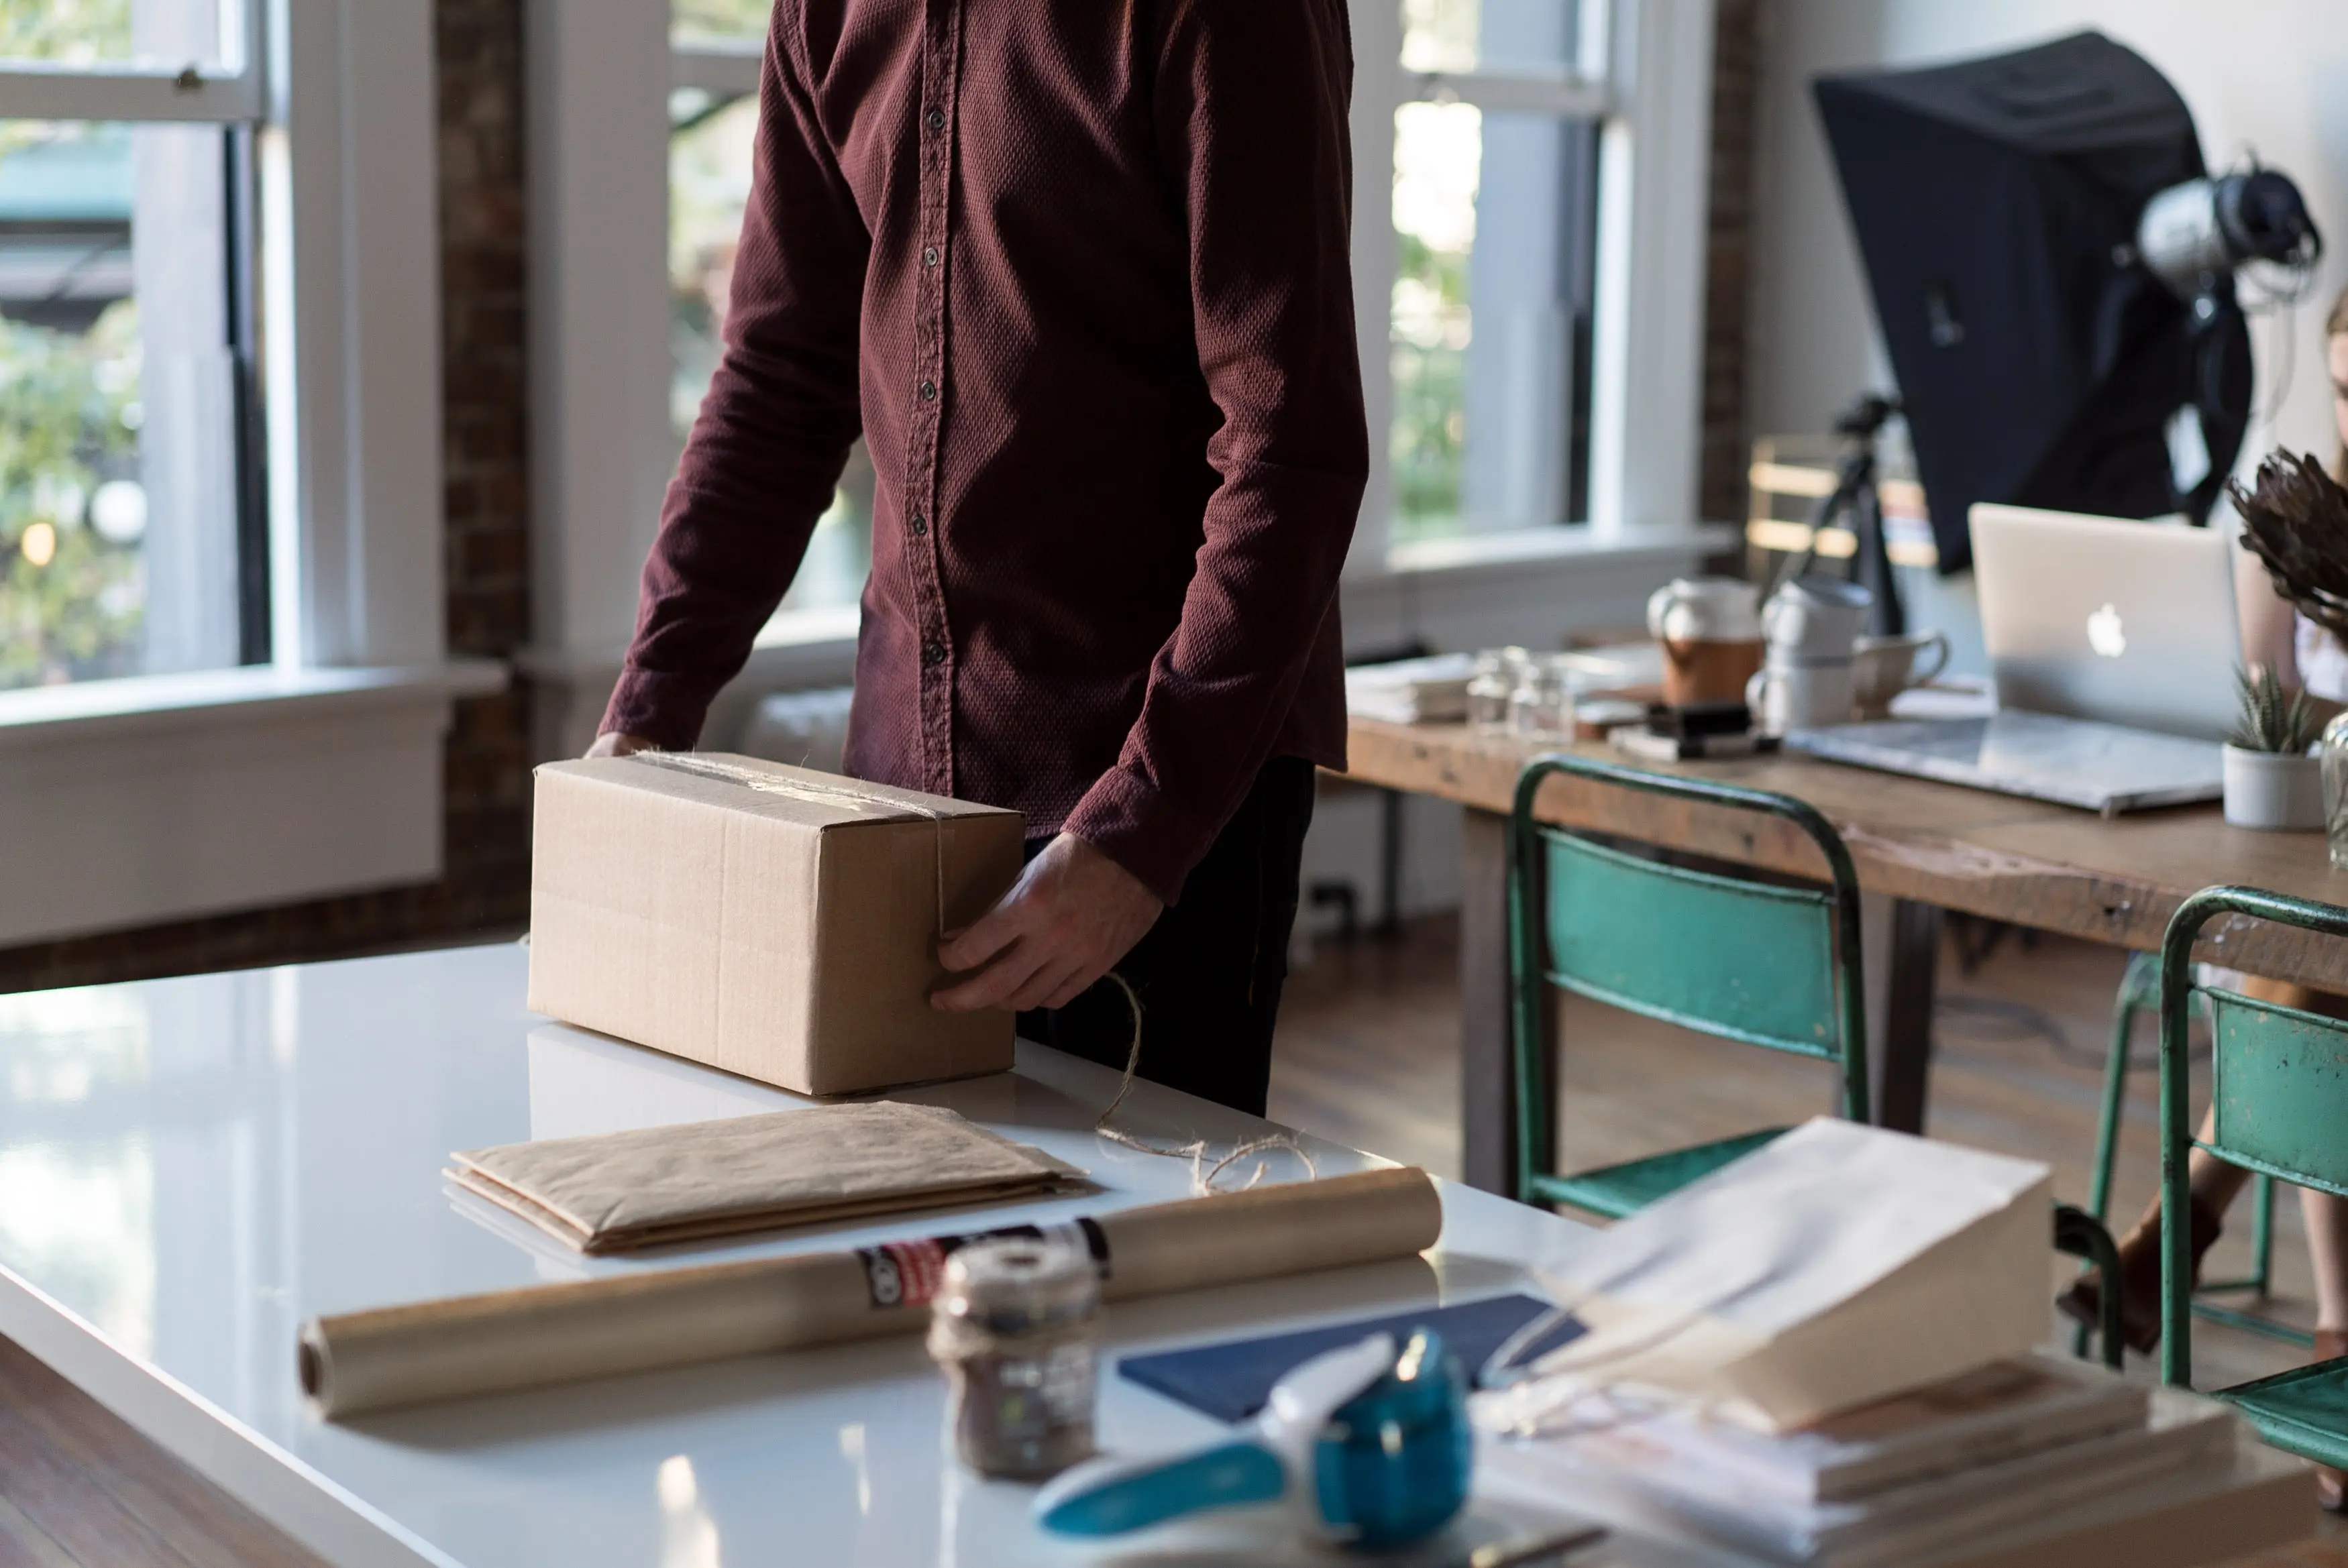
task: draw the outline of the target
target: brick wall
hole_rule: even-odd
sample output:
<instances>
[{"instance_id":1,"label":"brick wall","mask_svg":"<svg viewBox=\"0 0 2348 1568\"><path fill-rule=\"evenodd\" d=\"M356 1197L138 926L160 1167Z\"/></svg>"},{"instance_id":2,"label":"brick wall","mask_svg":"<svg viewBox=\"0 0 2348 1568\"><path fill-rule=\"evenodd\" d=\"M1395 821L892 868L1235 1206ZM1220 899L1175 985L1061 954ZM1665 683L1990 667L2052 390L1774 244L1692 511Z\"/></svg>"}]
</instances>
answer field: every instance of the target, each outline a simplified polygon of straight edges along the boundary
<instances>
[{"instance_id":1,"label":"brick wall","mask_svg":"<svg viewBox=\"0 0 2348 1568\"><path fill-rule=\"evenodd\" d=\"M1746 516L1749 440L1746 416L1746 371L1758 87L1758 0L1717 0L1713 97L1701 444L1700 505L1704 518L1740 520Z\"/></svg>"},{"instance_id":2,"label":"brick wall","mask_svg":"<svg viewBox=\"0 0 2348 1568\"><path fill-rule=\"evenodd\" d=\"M438 0L446 482L445 550L449 649L456 654L503 659L528 640L522 118L521 0ZM520 692L458 704L445 757L446 878L432 885L0 951L0 991L76 984L368 952L520 928L527 916L528 693Z\"/></svg>"}]
</instances>

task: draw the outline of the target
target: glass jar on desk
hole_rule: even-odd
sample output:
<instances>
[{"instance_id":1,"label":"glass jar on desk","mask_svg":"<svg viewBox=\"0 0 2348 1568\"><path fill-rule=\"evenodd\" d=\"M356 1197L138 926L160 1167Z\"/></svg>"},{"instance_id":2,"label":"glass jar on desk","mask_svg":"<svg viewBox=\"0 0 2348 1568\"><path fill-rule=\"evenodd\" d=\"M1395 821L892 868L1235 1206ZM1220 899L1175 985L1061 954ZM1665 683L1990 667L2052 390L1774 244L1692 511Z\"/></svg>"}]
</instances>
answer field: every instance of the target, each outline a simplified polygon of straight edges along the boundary
<instances>
[{"instance_id":1,"label":"glass jar on desk","mask_svg":"<svg viewBox=\"0 0 2348 1568\"><path fill-rule=\"evenodd\" d=\"M1552 741L1570 737L1572 733L1576 681L1560 658L1555 656L1529 655L1519 670L1509 709L1509 733L1522 740Z\"/></svg>"},{"instance_id":2,"label":"glass jar on desk","mask_svg":"<svg viewBox=\"0 0 2348 1568\"><path fill-rule=\"evenodd\" d=\"M1472 727L1485 733L1504 733L1509 730L1509 708L1520 665L1530 657L1522 648L1509 647L1478 652L1476 656L1474 671L1467 689L1468 714Z\"/></svg>"},{"instance_id":3,"label":"glass jar on desk","mask_svg":"<svg viewBox=\"0 0 2348 1568\"><path fill-rule=\"evenodd\" d=\"M2333 718L2322 732L2319 749L2330 864L2335 868L2348 869L2348 711Z\"/></svg>"}]
</instances>

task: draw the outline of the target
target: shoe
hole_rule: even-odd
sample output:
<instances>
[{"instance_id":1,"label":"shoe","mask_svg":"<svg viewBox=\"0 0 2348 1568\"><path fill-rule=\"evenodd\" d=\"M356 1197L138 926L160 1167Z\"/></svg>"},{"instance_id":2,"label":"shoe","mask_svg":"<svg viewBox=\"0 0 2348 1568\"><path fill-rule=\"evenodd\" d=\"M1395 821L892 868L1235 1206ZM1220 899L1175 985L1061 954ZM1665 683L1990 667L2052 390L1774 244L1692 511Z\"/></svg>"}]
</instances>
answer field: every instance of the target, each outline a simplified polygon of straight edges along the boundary
<instances>
[{"instance_id":1,"label":"shoe","mask_svg":"<svg viewBox=\"0 0 2348 1568\"><path fill-rule=\"evenodd\" d=\"M2118 1243L2122 1338L2127 1348L2147 1355L2157 1346L2161 1334L2161 1222L2157 1204ZM2092 1269L2084 1273L2057 1297L2056 1306L2065 1316L2093 1330L2101 1327L2101 1273ZM2221 1234L2221 1217L2197 1196L2191 1201L2189 1234L2192 1281L2199 1286L2204 1256Z\"/></svg>"},{"instance_id":2,"label":"shoe","mask_svg":"<svg viewBox=\"0 0 2348 1568\"><path fill-rule=\"evenodd\" d=\"M2318 1501L2322 1509L2335 1514L2348 1513L2348 1479L2339 1468L2319 1465L2314 1469ZM2321 1362L2348 1356L2348 1330L2318 1328L2315 1332L2312 1360Z\"/></svg>"}]
</instances>

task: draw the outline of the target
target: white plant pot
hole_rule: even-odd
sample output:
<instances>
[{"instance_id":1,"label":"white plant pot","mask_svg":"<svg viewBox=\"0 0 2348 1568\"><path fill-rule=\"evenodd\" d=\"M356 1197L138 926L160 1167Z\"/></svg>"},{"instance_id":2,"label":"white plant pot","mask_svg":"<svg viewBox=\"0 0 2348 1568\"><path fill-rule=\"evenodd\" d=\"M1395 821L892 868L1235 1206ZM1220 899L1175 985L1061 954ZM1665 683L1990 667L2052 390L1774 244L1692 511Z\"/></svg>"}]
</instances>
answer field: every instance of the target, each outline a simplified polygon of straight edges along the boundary
<instances>
[{"instance_id":1,"label":"white plant pot","mask_svg":"<svg viewBox=\"0 0 2348 1568\"><path fill-rule=\"evenodd\" d=\"M2320 760L2315 756L2247 751L2228 743L2223 749L2223 806L2225 821L2236 826L2265 830L2320 830L2326 825Z\"/></svg>"}]
</instances>

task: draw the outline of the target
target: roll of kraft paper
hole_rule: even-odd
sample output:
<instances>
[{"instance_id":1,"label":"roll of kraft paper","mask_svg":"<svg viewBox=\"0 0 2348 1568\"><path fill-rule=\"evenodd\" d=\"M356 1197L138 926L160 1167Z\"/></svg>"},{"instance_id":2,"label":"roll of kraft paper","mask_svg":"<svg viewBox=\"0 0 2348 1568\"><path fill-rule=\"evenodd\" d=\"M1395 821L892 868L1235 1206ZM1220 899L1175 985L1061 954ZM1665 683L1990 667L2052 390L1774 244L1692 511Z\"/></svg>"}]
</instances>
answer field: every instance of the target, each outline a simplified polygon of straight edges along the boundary
<instances>
[{"instance_id":1,"label":"roll of kraft paper","mask_svg":"<svg viewBox=\"0 0 2348 1568\"><path fill-rule=\"evenodd\" d=\"M977 1235L961 1235L506 1291L312 1319L301 1333L298 1370L304 1391L330 1420L383 1409L923 1329L945 1256ZM1045 1228L1088 1248L1103 1269L1103 1298L1114 1301L1406 1257L1432 1247L1441 1235L1441 1204L1432 1179L1416 1167L1382 1169L1118 1211ZM983 1234L1037 1235L1038 1227L1021 1226Z\"/></svg>"}]
</instances>

